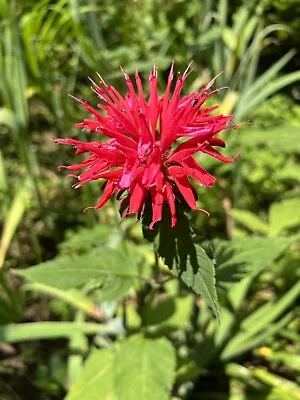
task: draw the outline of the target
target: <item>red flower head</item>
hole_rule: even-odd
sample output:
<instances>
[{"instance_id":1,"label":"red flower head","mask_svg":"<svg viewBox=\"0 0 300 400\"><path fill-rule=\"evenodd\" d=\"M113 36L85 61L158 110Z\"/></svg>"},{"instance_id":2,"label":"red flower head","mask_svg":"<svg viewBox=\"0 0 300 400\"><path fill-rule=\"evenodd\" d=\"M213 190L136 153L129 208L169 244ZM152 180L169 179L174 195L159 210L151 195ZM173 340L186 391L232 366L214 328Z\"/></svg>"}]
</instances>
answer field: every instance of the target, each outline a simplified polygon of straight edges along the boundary
<instances>
[{"instance_id":1,"label":"red flower head","mask_svg":"<svg viewBox=\"0 0 300 400\"><path fill-rule=\"evenodd\" d=\"M196 160L194 155L199 152L205 153L223 162L230 163L235 158L228 158L219 153L214 147L225 147L224 141L216 136L221 131L236 126L227 126L234 116L210 115L218 106L207 108L203 106L206 100L214 93L220 91L211 89L217 77L211 80L200 92L181 97L182 89L187 78L190 64L182 76L178 76L172 95L170 94L174 73L172 64L165 93L159 98L156 66L150 71L149 82L150 96L146 101L139 73L135 74L136 93L133 83L127 73L123 71L128 90L124 98L113 86L107 85L100 75L101 86L92 81L92 88L102 102L98 106L102 113L92 107L86 102L76 99L79 103L91 113L93 117L75 125L103 136L106 140L102 141L84 142L72 139L55 139L56 143L71 144L76 148L76 154L89 153L88 157L79 164L61 167L73 171L85 169L77 178L76 189L93 180L103 179L106 181L102 196L96 205L91 208L100 209L117 192L123 203L123 218L130 214L136 214L139 218L147 201L152 202L152 221L149 228L162 219L162 213L164 202L169 206L172 228L177 222L175 200L184 201L191 209L198 210L196 192L188 178L192 178L202 186L211 187L216 180Z\"/></svg>"}]
</instances>

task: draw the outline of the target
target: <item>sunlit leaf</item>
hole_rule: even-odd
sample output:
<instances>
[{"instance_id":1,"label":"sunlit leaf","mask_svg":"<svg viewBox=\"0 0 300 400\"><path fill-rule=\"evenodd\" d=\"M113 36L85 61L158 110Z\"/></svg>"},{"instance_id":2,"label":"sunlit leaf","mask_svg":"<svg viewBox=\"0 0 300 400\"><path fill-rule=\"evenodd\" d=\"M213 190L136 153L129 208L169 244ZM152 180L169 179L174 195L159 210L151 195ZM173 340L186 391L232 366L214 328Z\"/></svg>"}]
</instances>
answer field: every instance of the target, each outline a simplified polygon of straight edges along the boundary
<instances>
[{"instance_id":1,"label":"sunlit leaf","mask_svg":"<svg viewBox=\"0 0 300 400\"><path fill-rule=\"evenodd\" d=\"M82 373L75 382L65 400L113 400L117 399L115 391L114 380L114 376L113 372L114 368L115 355L112 351L104 349L106 350L94 350L85 363Z\"/></svg>"},{"instance_id":2,"label":"sunlit leaf","mask_svg":"<svg viewBox=\"0 0 300 400\"><path fill-rule=\"evenodd\" d=\"M157 339L147 339L142 336L138 335L125 340L119 345L115 351L105 350L95 350L89 357L84 366L82 373L78 378L65 400L115 400L119 399L126 400L150 400L154 399L161 400L168 400L175 376L175 370L176 362L174 349L169 341L165 338Z\"/></svg>"},{"instance_id":3,"label":"sunlit leaf","mask_svg":"<svg viewBox=\"0 0 300 400\"><path fill-rule=\"evenodd\" d=\"M31 282L47 285L59 289L66 290L81 286L91 281L93 281L103 286L103 298L111 300L125 295L132 283L137 273L135 261L127 256L122 252L118 250L107 248L100 250L95 250L83 256L69 257L61 257L24 270L15 270L14 272L22 276Z\"/></svg>"},{"instance_id":4,"label":"sunlit leaf","mask_svg":"<svg viewBox=\"0 0 300 400\"><path fill-rule=\"evenodd\" d=\"M164 213L164 217L158 228L159 233L156 239L156 246L158 254L162 257L166 265L189 287L197 294L201 295L208 303L217 319L219 319L219 314L217 296L215 285L215 277L214 264L213 260L209 258L204 250L199 245L195 245L193 240L188 218L181 206L177 206L177 223L175 227L171 228L169 214L165 208Z\"/></svg>"},{"instance_id":5,"label":"sunlit leaf","mask_svg":"<svg viewBox=\"0 0 300 400\"><path fill-rule=\"evenodd\" d=\"M269 214L270 226L270 231L271 235L277 235L283 231L287 229L296 227L300 225L300 198L293 198L291 199L287 199L282 201L278 203L273 203L270 208Z\"/></svg>"},{"instance_id":6,"label":"sunlit leaf","mask_svg":"<svg viewBox=\"0 0 300 400\"><path fill-rule=\"evenodd\" d=\"M175 371L176 361L174 349L170 342L164 338L153 340L137 335L123 342L117 352L116 357L116 386L119 397L123 400L151 400L155 399L160 400L168 400L175 376Z\"/></svg>"}]
</instances>

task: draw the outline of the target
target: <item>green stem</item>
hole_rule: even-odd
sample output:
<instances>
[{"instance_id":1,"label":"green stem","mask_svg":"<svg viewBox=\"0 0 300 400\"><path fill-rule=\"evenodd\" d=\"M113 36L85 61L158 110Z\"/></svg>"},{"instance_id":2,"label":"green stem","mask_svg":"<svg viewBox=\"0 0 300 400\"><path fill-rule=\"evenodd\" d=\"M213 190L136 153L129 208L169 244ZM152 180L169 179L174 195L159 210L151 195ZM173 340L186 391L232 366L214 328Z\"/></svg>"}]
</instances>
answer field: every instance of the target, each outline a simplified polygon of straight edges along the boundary
<instances>
[{"instance_id":1,"label":"green stem","mask_svg":"<svg viewBox=\"0 0 300 400\"><path fill-rule=\"evenodd\" d=\"M81 372L83 363L84 356L88 351L88 344L87 339L84 333L76 333L70 338L69 345L70 354L68 358L67 368L68 374L68 387L70 387L75 381ZM77 311L74 319L76 323L85 323L85 314L81 311Z\"/></svg>"},{"instance_id":2,"label":"green stem","mask_svg":"<svg viewBox=\"0 0 300 400\"><path fill-rule=\"evenodd\" d=\"M65 338L70 339L75 334L80 334L93 335L101 333L113 334L115 332L108 326L95 323L59 322L36 322L32 323L10 324L4 326L0 326L0 342L9 343L46 339Z\"/></svg>"}]
</instances>

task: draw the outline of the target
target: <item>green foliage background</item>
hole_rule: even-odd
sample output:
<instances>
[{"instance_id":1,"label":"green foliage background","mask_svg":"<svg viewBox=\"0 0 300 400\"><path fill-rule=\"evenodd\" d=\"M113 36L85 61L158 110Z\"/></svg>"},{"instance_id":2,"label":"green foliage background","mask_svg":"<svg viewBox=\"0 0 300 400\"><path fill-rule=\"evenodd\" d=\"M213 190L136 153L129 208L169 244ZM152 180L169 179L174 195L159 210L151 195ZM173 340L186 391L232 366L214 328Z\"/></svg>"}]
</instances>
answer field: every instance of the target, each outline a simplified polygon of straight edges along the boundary
<instances>
[{"instance_id":1,"label":"green foliage background","mask_svg":"<svg viewBox=\"0 0 300 400\"><path fill-rule=\"evenodd\" d=\"M165 400L170 399L289 400L300 399L299 273L300 179L299 156L300 152L299 55L295 50L299 45L299 2L295 0L234 1L220 0L130 0L126 2L115 0L0 0L0 268L0 399L7 400L85 400ZM141 223L129 218L120 224L117 204L111 202L102 211L81 213L86 206L94 204L100 193L99 182L75 191L68 180L56 172L57 165L72 163L72 150L54 145L52 137L71 137L87 140L83 133L73 127L85 115L67 93L95 102L87 77L96 78L96 71L124 94L125 87L119 65L132 74L137 67L145 80L154 61L158 67L160 90L164 89L169 67L174 59L177 72L183 70L192 58L195 70L189 77L185 93L196 91L223 69L218 86L230 85L230 89L214 98L223 113L234 113L236 121L251 121L237 130L225 133L228 154L242 153L235 163L228 166L203 158L203 165L218 178L213 189L199 189L199 204L211 212L211 218L193 211L188 222L184 214L180 227L170 232L164 226L155 242L161 258L153 251L153 245L144 240ZM194 256L197 268L190 261L182 274L182 261L169 251L173 248Z\"/></svg>"}]
</instances>

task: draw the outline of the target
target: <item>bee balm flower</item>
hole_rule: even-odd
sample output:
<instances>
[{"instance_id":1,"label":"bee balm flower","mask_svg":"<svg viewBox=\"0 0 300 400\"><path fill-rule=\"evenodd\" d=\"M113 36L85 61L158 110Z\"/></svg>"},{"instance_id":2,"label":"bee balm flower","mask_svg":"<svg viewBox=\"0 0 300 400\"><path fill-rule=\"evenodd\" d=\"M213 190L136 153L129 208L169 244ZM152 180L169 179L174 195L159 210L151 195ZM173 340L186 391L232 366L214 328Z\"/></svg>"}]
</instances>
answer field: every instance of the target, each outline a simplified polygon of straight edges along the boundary
<instances>
[{"instance_id":1,"label":"bee balm flower","mask_svg":"<svg viewBox=\"0 0 300 400\"><path fill-rule=\"evenodd\" d=\"M201 186L211 187L216 180L197 161L195 157L196 153L204 153L226 163L232 162L235 158L228 158L219 153L214 147L225 147L224 141L215 135L232 126L227 125L234 116L212 115L217 106L207 108L203 105L211 95L219 90L211 90L217 76L209 82L199 93L193 93L182 97L181 92L187 78L190 64L183 75L178 77L171 95L171 88L174 77L173 65L172 64L165 92L162 96L158 95L157 71L155 66L149 75L149 98L146 99L139 73L135 74L136 90L132 81L126 72L122 69L129 90L124 97L112 86L106 84L100 75L100 86L92 81L92 88L101 101L96 110L86 102L76 99L91 114L91 118L77 124L77 127L84 128L96 134L96 141L84 142L72 139L55 139L56 143L69 144L75 147L77 155L87 153L88 157L79 164L59 167L74 171L85 170L76 177L78 181L74 186L78 188L93 180L105 180L104 190L97 204L93 208L98 209L104 206L116 192L122 203L123 217L132 214L142 215L146 201L152 203L152 220L150 228L161 219L164 204L168 205L170 211L172 228L176 225L176 201L185 202L191 209L205 211L197 207L197 194L190 181L190 177ZM99 134L104 140L97 140Z\"/></svg>"}]
</instances>

